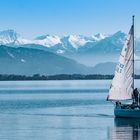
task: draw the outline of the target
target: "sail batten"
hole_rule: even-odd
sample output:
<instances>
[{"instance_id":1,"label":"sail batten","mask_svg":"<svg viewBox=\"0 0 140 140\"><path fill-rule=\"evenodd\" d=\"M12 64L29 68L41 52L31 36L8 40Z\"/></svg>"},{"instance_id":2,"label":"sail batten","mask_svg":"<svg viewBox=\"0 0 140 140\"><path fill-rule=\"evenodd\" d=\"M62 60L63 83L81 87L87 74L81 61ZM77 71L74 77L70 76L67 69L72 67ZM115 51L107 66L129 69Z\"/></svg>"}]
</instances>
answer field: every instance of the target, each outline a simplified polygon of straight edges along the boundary
<instances>
[{"instance_id":1,"label":"sail batten","mask_svg":"<svg viewBox=\"0 0 140 140\"><path fill-rule=\"evenodd\" d=\"M133 87L133 82L134 74L133 76L134 64L134 55L133 40L134 34L133 24L130 30L127 38L121 53L120 56L118 64L117 64L114 77L112 81L112 84L109 91L108 100L127 100L132 99Z\"/></svg>"}]
</instances>

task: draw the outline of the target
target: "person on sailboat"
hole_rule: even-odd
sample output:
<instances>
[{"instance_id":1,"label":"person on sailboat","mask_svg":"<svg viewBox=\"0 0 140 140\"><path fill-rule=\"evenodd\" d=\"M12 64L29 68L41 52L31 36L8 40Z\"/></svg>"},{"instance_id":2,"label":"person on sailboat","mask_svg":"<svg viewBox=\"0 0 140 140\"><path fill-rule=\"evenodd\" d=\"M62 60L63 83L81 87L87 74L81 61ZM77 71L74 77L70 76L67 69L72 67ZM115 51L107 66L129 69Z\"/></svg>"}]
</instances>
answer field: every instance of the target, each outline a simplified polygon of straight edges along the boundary
<instances>
[{"instance_id":1,"label":"person on sailboat","mask_svg":"<svg viewBox=\"0 0 140 140\"><path fill-rule=\"evenodd\" d=\"M116 107L121 107L121 102L120 101L116 101Z\"/></svg>"},{"instance_id":2,"label":"person on sailboat","mask_svg":"<svg viewBox=\"0 0 140 140\"><path fill-rule=\"evenodd\" d=\"M137 88L135 88L133 92L133 104L134 104L138 105L139 97L139 92Z\"/></svg>"}]
</instances>

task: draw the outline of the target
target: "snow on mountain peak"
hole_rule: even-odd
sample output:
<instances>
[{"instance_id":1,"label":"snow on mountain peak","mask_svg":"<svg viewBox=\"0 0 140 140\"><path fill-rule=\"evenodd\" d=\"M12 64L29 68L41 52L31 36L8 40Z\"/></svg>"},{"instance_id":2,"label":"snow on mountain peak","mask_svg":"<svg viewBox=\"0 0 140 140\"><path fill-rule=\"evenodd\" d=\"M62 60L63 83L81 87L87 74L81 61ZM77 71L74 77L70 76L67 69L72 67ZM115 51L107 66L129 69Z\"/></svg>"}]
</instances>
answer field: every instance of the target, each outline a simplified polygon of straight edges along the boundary
<instances>
[{"instance_id":1,"label":"snow on mountain peak","mask_svg":"<svg viewBox=\"0 0 140 140\"><path fill-rule=\"evenodd\" d=\"M13 30L3 30L5 31L0 31L0 44L9 44L15 42L20 35L18 34Z\"/></svg>"},{"instance_id":2,"label":"snow on mountain peak","mask_svg":"<svg viewBox=\"0 0 140 140\"><path fill-rule=\"evenodd\" d=\"M20 45L23 44L21 45L28 44L32 43L32 42L28 40L23 38L15 31L11 29L9 30L0 31L0 44L7 45L12 44L16 45Z\"/></svg>"},{"instance_id":3,"label":"snow on mountain peak","mask_svg":"<svg viewBox=\"0 0 140 140\"><path fill-rule=\"evenodd\" d=\"M81 46L84 46L87 42L91 42L91 40L90 40L85 37L81 35L70 35L68 39L68 40L72 46L76 49L77 49Z\"/></svg>"},{"instance_id":4,"label":"snow on mountain peak","mask_svg":"<svg viewBox=\"0 0 140 140\"><path fill-rule=\"evenodd\" d=\"M0 36L6 37L10 36L11 38L14 37L16 38L20 35L18 34L17 34L15 30L10 29L8 30L0 31Z\"/></svg>"},{"instance_id":5,"label":"snow on mountain peak","mask_svg":"<svg viewBox=\"0 0 140 140\"><path fill-rule=\"evenodd\" d=\"M34 41L25 39L25 38L20 37L18 38L17 39L14 43L16 44L14 45L23 45L30 44L34 44Z\"/></svg>"},{"instance_id":6,"label":"snow on mountain peak","mask_svg":"<svg viewBox=\"0 0 140 140\"><path fill-rule=\"evenodd\" d=\"M43 45L47 47L49 47L59 44L61 44L61 40L59 36L55 36L54 34L54 36L48 35L43 35L45 36L40 36L38 37L34 40L36 45L37 44Z\"/></svg>"},{"instance_id":7,"label":"snow on mountain peak","mask_svg":"<svg viewBox=\"0 0 140 140\"><path fill-rule=\"evenodd\" d=\"M99 33L97 34L92 36L92 37L95 41L99 41L106 38L107 37L109 36Z\"/></svg>"},{"instance_id":8,"label":"snow on mountain peak","mask_svg":"<svg viewBox=\"0 0 140 140\"><path fill-rule=\"evenodd\" d=\"M92 36L74 35L72 35L60 37L56 35L46 35L40 36L36 38L33 40L29 40L22 37L17 33L13 30L6 30L0 32L0 44L4 45L15 46L26 45L30 44L41 45L45 47L52 48L53 51L59 54L63 54L67 52L82 51L85 49L86 50L92 47L96 44L102 40L106 42L106 41L110 42L116 46L118 46L123 45L123 44L125 40L126 34L121 31L119 31L112 35L105 35L100 33Z\"/></svg>"}]
</instances>

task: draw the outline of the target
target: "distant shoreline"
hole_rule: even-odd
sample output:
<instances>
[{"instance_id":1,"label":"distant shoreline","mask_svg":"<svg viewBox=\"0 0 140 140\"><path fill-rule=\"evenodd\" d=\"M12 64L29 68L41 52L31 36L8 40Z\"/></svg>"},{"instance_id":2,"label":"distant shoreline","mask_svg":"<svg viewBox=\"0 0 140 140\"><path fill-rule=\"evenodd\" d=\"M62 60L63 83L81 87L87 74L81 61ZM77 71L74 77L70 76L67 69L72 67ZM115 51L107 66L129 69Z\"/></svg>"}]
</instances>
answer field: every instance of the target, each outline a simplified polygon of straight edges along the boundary
<instances>
[{"instance_id":1,"label":"distant shoreline","mask_svg":"<svg viewBox=\"0 0 140 140\"><path fill-rule=\"evenodd\" d=\"M0 81L25 81L34 80L32 81L39 80L109 80L113 79L114 75L109 75L93 74L86 75L78 74L66 74L50 75L41 75L37 74L30 76L21 75L5 74L0 74ZM135 79L140 79L140 75L135 75Z\"/></svg>"}]
</instances>

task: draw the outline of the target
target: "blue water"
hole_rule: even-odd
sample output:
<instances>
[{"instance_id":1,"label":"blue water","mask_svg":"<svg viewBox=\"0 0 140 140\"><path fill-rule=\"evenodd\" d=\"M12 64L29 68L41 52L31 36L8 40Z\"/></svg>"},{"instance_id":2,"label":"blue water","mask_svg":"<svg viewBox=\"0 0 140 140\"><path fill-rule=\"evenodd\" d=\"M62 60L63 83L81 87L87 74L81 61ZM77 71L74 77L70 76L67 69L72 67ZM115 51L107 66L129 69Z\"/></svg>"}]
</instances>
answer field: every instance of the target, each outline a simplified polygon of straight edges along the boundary
<instances>
[{"instance_id":1,"label":"blue water","mask_svg":"<svg viewBox=\"0 0 140 140\"><path fill-rule=\"evenodd\" d=\"M111 81L109 80L80 80L73 80L71 81L67 80L65 81L10 81L0 82L0 139L5 140L126 140L136 140L140 139L139 132L139 127L140 125L139 120L118 120L114 119L113 106L110 102L106 102L106 98ZM140 82L138 79L135 85L140 87Z\"/></svg>"}]
</instances>

